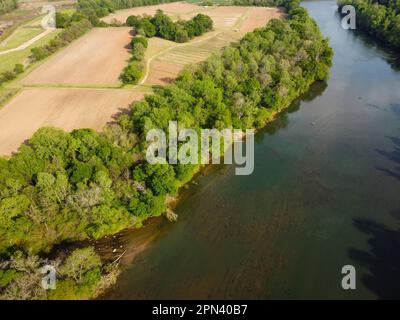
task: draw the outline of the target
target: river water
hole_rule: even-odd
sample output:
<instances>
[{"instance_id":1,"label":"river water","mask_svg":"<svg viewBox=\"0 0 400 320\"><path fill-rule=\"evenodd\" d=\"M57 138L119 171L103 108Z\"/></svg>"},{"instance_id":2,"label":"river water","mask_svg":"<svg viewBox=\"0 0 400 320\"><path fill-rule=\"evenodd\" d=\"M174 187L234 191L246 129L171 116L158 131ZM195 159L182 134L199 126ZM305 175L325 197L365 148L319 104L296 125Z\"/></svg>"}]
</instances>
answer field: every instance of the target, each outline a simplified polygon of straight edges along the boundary
<instances>
[{"instance_id":1,"label":"river water","mask_svg":"<svg viewBox=\"0 0 400 320\"><path fill-rule=\"evenodd\" d=\"M215 166L195 179L196 183L186 190L176 210L180 217L177 224L159 220L136 233L151 236L147 249L143 250L125 270L106 298L140 299L243 298L326 299L337 298L358 299L400 298L400 72L394 55L354 31L342 29L334 1L307 1L303 3L324 33L329 38L335 54L330 80L326 83L316 83L306 95L265 129L256 135L254 175L246 176L235 176L233 166ZM356 269L356 290L343 290L341 286L341 270L344 265L353 265Z\"/></svg>"}]
</instances>

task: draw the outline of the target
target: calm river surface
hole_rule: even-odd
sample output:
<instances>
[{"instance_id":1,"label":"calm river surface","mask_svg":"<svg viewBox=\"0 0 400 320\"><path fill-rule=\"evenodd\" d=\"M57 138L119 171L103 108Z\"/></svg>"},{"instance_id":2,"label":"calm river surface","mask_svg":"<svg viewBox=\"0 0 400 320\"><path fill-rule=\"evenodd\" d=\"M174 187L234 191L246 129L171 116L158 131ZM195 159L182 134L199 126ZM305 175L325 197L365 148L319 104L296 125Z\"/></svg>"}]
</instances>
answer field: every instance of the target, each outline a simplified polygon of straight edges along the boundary
<instances>
[{"instance_id":1,"label":"calm river surface","mask_svg":"<svg viewBox=\"0 0 400 320\"><path fill-rule=\"evenodd\" d=\"M354 31L342 29L334 1L310 1L303 3L330 41L335 53L330 79L326 84L317 83L303 99L295 104L274 123L256 135L255 158L255 173L249 176L235 176L233 166L215 166L196 179L197 185L193 185L186 191L176 210L180 218L176 224L160 220L137 232L136 240L152 236L147 249L143 250L125 270L116 285L105 297L114 299L235 298L283 298L287 299L310 298L400 298L400 71L393 56ZM357 290L344 291L341 287L341 267L350 264L357 269Z\"/></svg>"}]
</instances>

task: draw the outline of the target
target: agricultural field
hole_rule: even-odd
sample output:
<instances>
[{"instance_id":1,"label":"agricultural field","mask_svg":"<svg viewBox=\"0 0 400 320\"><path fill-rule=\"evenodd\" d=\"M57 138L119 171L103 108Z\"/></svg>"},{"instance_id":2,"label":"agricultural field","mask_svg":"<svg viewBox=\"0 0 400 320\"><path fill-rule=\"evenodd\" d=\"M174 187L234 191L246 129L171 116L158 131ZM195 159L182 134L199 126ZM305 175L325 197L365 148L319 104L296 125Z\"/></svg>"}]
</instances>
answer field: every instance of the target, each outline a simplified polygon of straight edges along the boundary
<instances>
[{"instance_id":1,"label":"agricultural field","mask_svg":"<svg viewBox=\"0 0 400 320\"><path fill-rule=\"evenodd\" d=\"M131 28L96 28L71 44L71 45L57 53L25 78L22 82L25 85L42 85L46 84L51 86L58 85L90 85L119 86L119 82L118 78L122 69L126 65L126 61L130 56L129 49L129 45L131 38Z\"/></svg>"},{"instance_id":2,"label":"agricultural field","mask_svg":"<svg viewBox=\"0 0 400 320\"><path fill-rule=\"evenodd\" d=\"M31 48L38 47L44 45L50 42L50 40L54 38L61 30L55 30L47 34L39 40L32 45L22 50L7 53L3 50L3 55L0 50L0 73L5 71L9 71L14 68L15 64L19 63L24 65L28 65L28 59L31 54Z\"/></svg>"},{"instance_id":3,"label":"agricultural field","mask_svg":"<svg viewBox=\"0 0 400 320\"><path fill-rule=\"evenodd\" d=\"M43 126L54 126L69 130L86 127L100 130L108 122L112 120L114 115L123 111L129 104L142 98L146 92L150 92L153 85L162 85L172 82L185 65L203 61L232 42L240 39L248 32L265 25L270 19L280 17L284 14L275 8L249 7L203 7L187 3L171 3L123 10L104 18L104 21L110 22L116 19L122 22L130 15L153 14L160 8L174 19L190 19L198 13L208 14L214 22L214 30L185 43L178 43L158 38L151 38L145 54L145 73L138 85L123 86L118 79L121 72L130 56L129 45L131 37L130 28L122 27L114 28L96 28L46 60L19 82L20 88L18 94L7 103L0 111L0 155L10 155L39 128ZM19 52L12 55L23 54ZM5 56L0 56L2 61Z\"/></svg>"},{"instance_id":4,"label":"agricultural field","mask_svg":"<svg viewBox=\"0 0 400 320\"><path fill-rule=\"evenodd\" d=\"M97 130L101 130L105 124L113 119L113 115L118 114L128 107L129 103L142 99L144 95L141 91L108 89L35 88L22 90L9 104L0 110L0 155L8 155L18 150L16 149L38 129L44 126L53 126L61 128L68 131L79 128L92 128Z\"/></svg>"},{"instance_id":5,"label":"agricultural field","mask_svg":"<svg viewBox=\"0 0 400 320\"><path fill-rule=\"evenodd\" d=\"M47 5L53 6L58 10L66 8L70 8L76 4L76 0L57 0L53 1L33 0L20 0L18 9L14 10L11 12L1 15L0 16L0 42L6 39L22 26L28 24L42 14L42 8Z\"/></svg>"},{"instance_id":6,"label":"agricultural field","mask_svg":"<svg viewBox=\"0 0 400 320\"><path fill-rule=\"evenodd\" d=\"M44 31L41 27L35 26L27 25L18 29L6 39L0 43L0 52L3 52L17 47L30 40L40 34Z\"/></svg>"},{"instance_id":7,"label":"agricultural field","mask_svg":"<svg viewBox=\"0 0 400 320\"><path fill-rule=\"evenodd\" d=\"M122 10L101 19L105 22L110 23L114 21L125 23L126 19L131 15L154 15L158 9L163 10L165 14L176 20L183 14L198 13L204 11L204 8L196 5L185 2L174 2L170 3L148 6L142 7L138 7Z\"/></svg>"}]
</instances>

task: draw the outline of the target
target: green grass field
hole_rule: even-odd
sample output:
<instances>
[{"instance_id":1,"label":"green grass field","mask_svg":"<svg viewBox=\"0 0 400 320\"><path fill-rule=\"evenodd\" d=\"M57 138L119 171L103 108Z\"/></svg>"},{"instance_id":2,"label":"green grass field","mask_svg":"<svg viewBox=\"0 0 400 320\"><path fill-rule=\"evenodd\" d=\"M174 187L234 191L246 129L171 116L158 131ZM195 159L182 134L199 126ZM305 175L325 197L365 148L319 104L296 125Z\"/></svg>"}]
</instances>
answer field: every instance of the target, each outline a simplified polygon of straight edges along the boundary
<instances>
[{"instance_id":1,"label":"green grass field","mask_svg":"<svg viewBox=\"0 0 400 320\"><path fill-rule=\"evenodd\" d=\"M8 54L0 55L0 73L5 71L9 71L13 69L16 64L24 64L31 54L31 49L35 47L44 45L48 43L52 39L61 31L57 30L47 35L32 45L27 48L23 50L9 53Z\"/></svg>"},{"instance_id":2,"label":"green grass field","mask_svg":"<svg viewBox=\"0 0 400 320\"><path fill-rule=\"evenodd\" d=\"M6 39L16 30L20 27L33 19L37 16L37 10L30 10L18 9L11 12L0 16L0 20L6 22L10 21L14 23L14 25L6 30L5 31L4 33L0 35L0 41L2 41Z\"/></svg>"},{"instance_id":3,"label":"green grass field","mask_svg":"<svg viewBox=\"0 0 400 320\"><path fill-rule=\"evenodd\" d=\"M33 27L27 26L25 27L21 27L18 29L5 40L1 43L0 44L0 52L15 48L30 40L44 31L42 28L38 27Z\"/></svg>"},{"instance_id":4,"label":"green grass field","mask_svg":"<svg viewBox=\"0 0 400 320\"><path fill-rule=\"evenodd\" d=\"M156 60L163 61L173 63L181 65L185 65L193 63L197 63L204 60L214 53L220 52L222 48L226 46L230 43L239 39L241 35L237 33L231 32L225 32L204 41L186 45L171 49L166 53L158 58Z\"/></svg>"},{"instance_id":5,"label":"green grass field","mask_svg":"<svg viewBox=\"0 0 400 320\"><path fill-rule=\"evenodd\" d=\"M31 54L31 49L37 46L45 45L58 34L62 30L57 30L52 33L44 37L31 46L23 50L3 55L0 56L0 73L7 71L12 71L17 63L23 64L28 61L29 57ZM46 60L31 64L26 71L14 80L1 86L0 87L0 108L6 104L19 90L21 86L18 82L20 81L21 77L23 77L31 71L40 64Z\"/></svg>"}]
</instances>

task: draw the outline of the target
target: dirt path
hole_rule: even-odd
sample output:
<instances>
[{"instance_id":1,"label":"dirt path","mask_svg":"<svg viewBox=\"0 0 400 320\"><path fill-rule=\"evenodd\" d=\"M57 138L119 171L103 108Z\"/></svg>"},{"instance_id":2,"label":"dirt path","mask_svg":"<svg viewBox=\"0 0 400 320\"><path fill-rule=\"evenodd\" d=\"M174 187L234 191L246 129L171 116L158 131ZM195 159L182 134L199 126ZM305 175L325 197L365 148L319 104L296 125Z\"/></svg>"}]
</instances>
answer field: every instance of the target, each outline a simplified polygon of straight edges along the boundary
<instances>
[{"instance_id":1,"label":"dirt path","mask_svg":"<svg viewBox=\"0 0 400 320\"><path fill-rule=\"evenodd\" d=\"M0 55L4 55L10 53L23 50L30 46L44 37L49 34L55 31L57 29L49 28L51 29L47 29L43 32L31 39L27 41L19 46L18 47L3 51L0 52Z\"/></svg>"}]
</instances>

